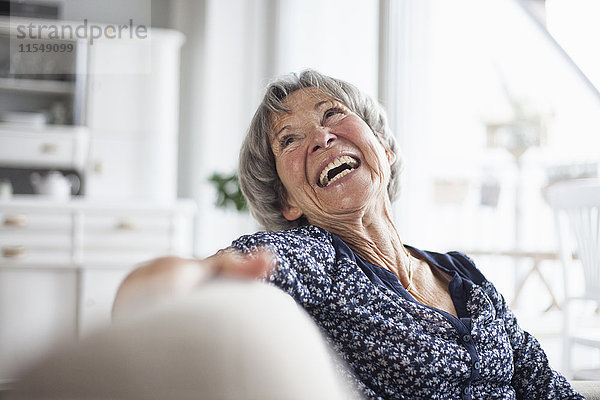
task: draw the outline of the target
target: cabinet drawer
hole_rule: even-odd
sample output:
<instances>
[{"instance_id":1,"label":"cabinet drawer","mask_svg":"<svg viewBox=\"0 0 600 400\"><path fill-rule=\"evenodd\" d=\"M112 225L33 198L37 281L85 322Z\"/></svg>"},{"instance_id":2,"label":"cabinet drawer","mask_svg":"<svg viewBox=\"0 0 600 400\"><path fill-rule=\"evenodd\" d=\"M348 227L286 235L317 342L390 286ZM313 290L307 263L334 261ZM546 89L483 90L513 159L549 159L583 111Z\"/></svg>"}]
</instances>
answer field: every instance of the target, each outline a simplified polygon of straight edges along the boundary
<instances>
[{"instance_id":1,"label":"cabinet drawer","mask_svg":"<svg viewBox=\"0 0 600 400\"><path fill-rule=\"evenodd\" d=\"M87 130L79 127L67 128L49 128L37 131L23 130L8 130L0 126L0 161L4 166L24 167L63 168L80 168L84 166L87 153L87 146L89 139Z\"/></svg>"},{"instance_id":2,"label":"cabinet drawer","mask_svg":"<svg viewBox=\"0 0 600 400\"><path fill-rule=\"evenodd\" d=\"M63 167L67 168L75 166L75 152L76 146L73 139L69 138L39 138L8 136L4 136L0 135L0 158L5 165L19 166L23 165L30 166L55 167Z\"/></svg>"},{"instance_id":3,"label":"cabinet drawer","mask_svg":"<svg viewBox=\"0 0 600 400\"><path fill-rule=\"evenodd\" d=\"M72 225L72 217L70 213L59 213L37 212L33 212L25 210L22 212L18 210L0 210L0 231L14 232L25 231L45 231L48 233L66 230L70 230Z\"/></svg>"},{"instance_id":4,"label":"cabinet drawer","mask_svg":"<svg viewBox=\"0 0 600 400\"><path fill-rule=\"evenodd\" d=\"M3 210L0 214L0 261L18 264L30 263L43 264L55 263L59 260L64 263L70 263L72 251L72 216L63 212L54 214L30 212L20 212L16 210L7 211Z\"/></svg>"},{"instance_id":5,"label":"cabinet drawer","mask_svg":"<svg viewBox=\"0 0 600 400\"><path fill-rule=\"evenodd\" d=\"M0 264L5 266L36 265L43 267L59 264L97 268L105 267L112 268L134 265L159 256L188 253L191 231L182 214L173 209L134 204L124 207L106 204L101 207L93 207L87 202L73 200L67 203L39 203L32 201L28 208L26 198L22 204L10 203L0 209Z\"/></svg>"},{"instance_id":6,"label":"cabinet drawer","mask_svg":"<svg viewBox=\"0 0 600 400\"><path fill-rule=\"evenodd\" d=\"M68 232L57 232L54 234L40 233L36 233L24 231L16 232L0 231L0 247L10 246L8 247L26 246L30 248L49 249L53 250L61 248L70 249L72 244L72 235Z\"/></svg>"},{"instance_id":7,"label":"cabinet drawer","mask_svg":"<svg viewBox=\"0 0 600 400\"><path fill-rule=\"evenodd\" d=\"M172 243L171 217L167 216L155 216L123 214L124 215L108 214L106 215L86 215L84 224L83 243L83 252L84 262L108 262L116 260L122 260L128 264L140 262L159 255L165 255L171 251Z\"/></svg>"},{"instance_id":8,"label":"cabinet drawer","mask_svg":"<svg viewBox=\"0 0 600 400\"><path fill-rule=\"evenodd\" d=\"M86 213L84 227L85 233L99 233L108 234L116 232L143 233L169 232L171 225L171 217L167 215L158 216L152 215L143 215L133 212L125 212L119 213L111 212L107 212L102 214L98 213Z\"/></svg>"},{"instance_id":9,"label":"cabinet drawer","mask_svg":"<svg viewBox=\"0 0 600 400\"><path fill-rule=\"evenodd\" d=\"M73 266L74 263L70 247L39 247L31 245L21 245L13 246L9 244L4 244L0 246L0 266L5 267L18 267L22 266L27 267L35 266L38 267L61 266Z\"/></svg>"}]
</instances>

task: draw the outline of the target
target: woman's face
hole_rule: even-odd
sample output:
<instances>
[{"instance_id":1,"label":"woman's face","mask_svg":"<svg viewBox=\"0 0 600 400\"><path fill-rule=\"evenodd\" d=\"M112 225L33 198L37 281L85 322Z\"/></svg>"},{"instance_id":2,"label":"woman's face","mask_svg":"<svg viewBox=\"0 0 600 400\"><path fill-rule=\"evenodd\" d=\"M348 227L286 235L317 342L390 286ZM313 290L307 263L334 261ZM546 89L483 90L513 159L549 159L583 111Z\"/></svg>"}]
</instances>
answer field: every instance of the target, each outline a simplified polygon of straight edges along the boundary
<instances>
[{"instance_id":1,"label":"woman's face","mask_svg":"<svg viewBox=\"0 0 600 400\"><path fill-rule=\"evenodd\" d=\"M271 145L276 161L277 172L287 192L287 204L281 211L288 220L294 220L305 214L310 223L323 226L336 217L342 218L363 212L370 206L377 206L378 202L387 200L387 186L390 175L390 165L395 156L391 151L385 148L366 123L344 105L315 88L292 92L284 102L291 112L276 115L272 122L274 135L271 139Z\"/></svg>"}]
</instances>

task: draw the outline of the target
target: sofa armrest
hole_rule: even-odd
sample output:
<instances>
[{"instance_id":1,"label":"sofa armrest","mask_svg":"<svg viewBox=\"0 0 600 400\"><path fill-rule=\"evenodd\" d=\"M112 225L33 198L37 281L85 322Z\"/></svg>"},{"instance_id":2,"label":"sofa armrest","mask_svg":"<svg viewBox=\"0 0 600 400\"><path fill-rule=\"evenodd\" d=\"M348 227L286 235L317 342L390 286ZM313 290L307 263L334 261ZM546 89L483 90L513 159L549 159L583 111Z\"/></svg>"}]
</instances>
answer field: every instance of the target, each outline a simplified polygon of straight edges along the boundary
<instances>
[{"instance_id":1,"label":"sofa armrest","mask_svg":"<svg viewBox=\"0 0 600 400\"><path fill-rule=\"evenodd\" d=\"M574 389L582 395L588 400L600 400L600 381L572 381L570 382Z\"/></svg>"},{"instance_id":2,"label":"sofa armrest","mask_svg":"<svg viewBox=\"0 0 600 400\"><path fill-rule=\"evenodd\" d=\"M338 374L331 353L318 328L304 311L289 296L279 289L262 283L213 280L188 297L181 297L120 320L107 328L57 350L26 372L16 384L11 400L76 399L147 399L152 400L175 399L315 399L346 400L354 398Z\"/></svg>"}]
</instances>

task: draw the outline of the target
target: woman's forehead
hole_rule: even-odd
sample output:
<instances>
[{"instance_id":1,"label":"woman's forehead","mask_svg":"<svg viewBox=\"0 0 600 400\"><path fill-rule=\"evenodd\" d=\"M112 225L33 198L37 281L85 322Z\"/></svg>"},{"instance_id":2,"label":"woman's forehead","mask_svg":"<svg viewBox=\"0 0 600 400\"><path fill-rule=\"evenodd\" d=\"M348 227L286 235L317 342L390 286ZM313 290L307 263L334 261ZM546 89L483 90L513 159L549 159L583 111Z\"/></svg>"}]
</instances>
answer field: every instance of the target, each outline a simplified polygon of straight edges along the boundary
<instances>
[{"instance_id":1,"label":"woman's forehead","mask_svg":"<svg viewBox=\"0 0 600 400\"><path fill-rule=\"evenodd\" d=\"M276 132L277 126L292 118L296 118L311 111L316 111L325 104L330 104L337 101L318 88L312 87L299 89L289 94L282 102L288 111L273 113L271 117L271 124Z\"/></svg>"},{"instance_id":2,"label":"woman's forehead","mask_svg":"<svg viewBox=\"0 0 600 400\"><path fill-rule=\"evenodd\" d=\"M307 88L299 89L289 94L283 101L284 105L286 105L289 109L293 110L301 107L314 108L314 104L319 103L325 101L333 101L333 98L322 90L318 88L312 87Z\"/></svg>"}]
</instances>

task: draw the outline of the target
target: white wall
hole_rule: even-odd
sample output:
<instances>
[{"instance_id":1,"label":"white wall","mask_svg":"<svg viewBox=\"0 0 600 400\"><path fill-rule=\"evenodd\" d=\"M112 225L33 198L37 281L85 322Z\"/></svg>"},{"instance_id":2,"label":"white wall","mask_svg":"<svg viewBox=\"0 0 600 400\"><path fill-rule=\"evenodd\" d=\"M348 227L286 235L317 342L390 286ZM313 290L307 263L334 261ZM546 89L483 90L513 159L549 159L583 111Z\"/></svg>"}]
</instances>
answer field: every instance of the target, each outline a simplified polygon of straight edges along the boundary
<instances>
[{"instance_id":1,"label":"white wall","mask_svg":"<svg viewBox=\"0 0 600 400\"><path fill-rule=\"evenodd\" d=\"M197 231L197 252L199 256L205 256L228 244L237 236L255 228L248 217L240 217L236 212L214 208L216 193L207 180L213 172L228 173L235 171L240 144L259 94L258 84L266 80L262 65L263 46L259 36L266 2L238 0L220 1L190 1L182 0L173 2L172 26L186 34L187 40L182 50L182 61L179 180L179 195L196 199L200 208Z\"/></svg>"},{"instance_id":2,"label":"white wall","mask_svg":"<svg viewBox=\"0 0 600 400\"><path fill-rule=\"evenodd\" d=\"M307 68L311 68L352 83L377 99L378 71L378 0L288 0L280 2L276 68L276 74L283 74Z\"/></svg>"},{"instance_id":3,"label":"white wall","mask_svg":"<svg viewBox=\"0 0 600 400\"><path fill-rule=\"evenodd\" d=\"M230 173L236 169L239 149L252 116L261 98L268 81L279 75L311 67L349 81L375 96L377 89L377 30L378 0L226 0L212 0L198 1L181 0L173 2L172 26L186 34L187 40L183 49L181 94L180 195L193 197L201 205L197 233L197 252L199 256L205 256L227 245L240 234L255 231L258 227L246 216L214 207L215 192L206 180L213 172Z\"/></svg>"},{"instance_id":4,"label":"white wall","mask_svg":"<svg viewBox=\"0 0 600 400\"><path fill-rule=\"evenodd\" d=\"M130 18L135 22L133 24L151 26L151 12L152 4L156 1L146 0L36 0L36 2L42 3L59 4L61 7L61 19L72 21L82 21L86 18L89 22L108 23L117 23L128 24ZM168 0L157 0L160 2L165 2Z\"/></svg>"}]
</instances>

